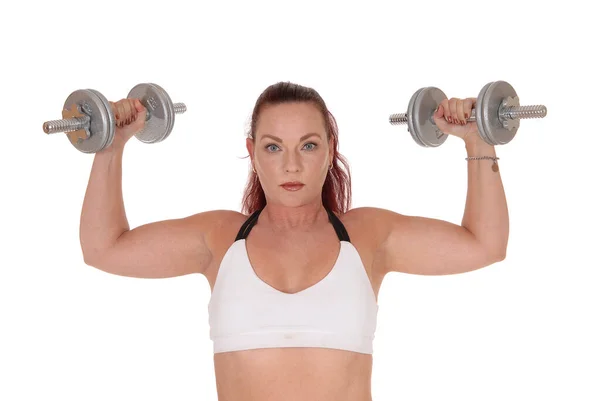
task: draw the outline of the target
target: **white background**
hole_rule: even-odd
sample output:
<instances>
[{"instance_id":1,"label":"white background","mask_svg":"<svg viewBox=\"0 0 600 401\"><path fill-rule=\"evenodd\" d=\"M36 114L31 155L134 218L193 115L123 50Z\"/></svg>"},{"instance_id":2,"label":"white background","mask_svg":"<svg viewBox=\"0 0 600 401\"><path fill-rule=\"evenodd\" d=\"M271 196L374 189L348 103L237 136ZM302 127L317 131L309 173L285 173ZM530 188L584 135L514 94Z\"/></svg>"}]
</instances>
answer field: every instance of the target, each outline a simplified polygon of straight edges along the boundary
<instances>
[{"instance_id":1,"label":"white background","mask_svg":"<svg viewBox=\"0 0 600 401\"><path fill-rule=\"evenodd\" d=\"M217 2L189 3L173 0L166 2L14 2L3 5L0 18L2 141L1 173L0 390L1 400L217 400L207 310L211 287L201 274L160 280L126 278L105 273L83 263L78 236L80 211L93 157L76 151L62 134L48 136L42 132L42 122L59 118L64 99L75 89L95 88L112 100L122 99L137 82L154 82L164 87L175 101L187 103L188 113L178 118L172 135L161 144L145 145L132 138L124 154L124 199L130 227L215 209L239 210L249 165L244 134L256 99L267 86L285 80L316 88L340 124L340 151L351 163L353 207L370 206L461 223L468 181L463 141L452 136L441 148L425 149L415 144L406 129L388 124L389 113L404 112L414 91L423 86L438 86L450 97L476 96L484 84L501 79L513 84L523 104L545 104L549 115L543 120L525 120L512 143L496 147L510 212L510 243L505 261L462 275L430 277L389 273L381 288L379 321L376 333L372 392L374 400L600 400L598 216L598 24L584 0L553 5L540 1L359 2Z\"/></svg>"}]
</instances>

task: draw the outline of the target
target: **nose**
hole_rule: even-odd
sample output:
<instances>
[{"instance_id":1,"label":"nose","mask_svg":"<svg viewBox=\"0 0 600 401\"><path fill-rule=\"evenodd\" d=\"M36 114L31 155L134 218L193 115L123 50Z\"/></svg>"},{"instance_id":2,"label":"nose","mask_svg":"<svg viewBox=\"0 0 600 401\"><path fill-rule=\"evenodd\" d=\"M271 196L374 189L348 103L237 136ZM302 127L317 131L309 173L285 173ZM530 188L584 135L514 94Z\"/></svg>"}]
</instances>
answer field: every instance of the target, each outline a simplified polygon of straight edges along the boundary
<instances>
[{"instance_id":1,"label":"nose","mask_svg":"<svg viewBox=\"0 0 600 401\"><path fill-rule=\"evenodd\" d=\"M284 170L287 172L296 172L300 170L300 157L295 154L295 152L289 152L284 158Z\"/></svg>"}]
</instances>

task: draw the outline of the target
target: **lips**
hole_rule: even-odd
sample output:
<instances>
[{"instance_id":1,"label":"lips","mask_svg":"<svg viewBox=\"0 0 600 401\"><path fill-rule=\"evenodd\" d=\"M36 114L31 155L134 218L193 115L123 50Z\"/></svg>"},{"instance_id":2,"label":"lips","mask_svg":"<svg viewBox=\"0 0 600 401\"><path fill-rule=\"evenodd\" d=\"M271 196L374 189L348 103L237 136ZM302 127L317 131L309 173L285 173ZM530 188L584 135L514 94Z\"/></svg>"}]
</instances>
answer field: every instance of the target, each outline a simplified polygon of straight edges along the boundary
<instances>
[{"instance_id":1,"label":"lips","mask_svg":"<svg viewBox=\"0 0 600 401\"><path fill-rule=\"evenodd\" d=\"M301 189L304 185L305 184L298 184L300 183L293 184L288 183L280 185L283 188L287 190L297 190Z\"/></svg>"}]
</instances>

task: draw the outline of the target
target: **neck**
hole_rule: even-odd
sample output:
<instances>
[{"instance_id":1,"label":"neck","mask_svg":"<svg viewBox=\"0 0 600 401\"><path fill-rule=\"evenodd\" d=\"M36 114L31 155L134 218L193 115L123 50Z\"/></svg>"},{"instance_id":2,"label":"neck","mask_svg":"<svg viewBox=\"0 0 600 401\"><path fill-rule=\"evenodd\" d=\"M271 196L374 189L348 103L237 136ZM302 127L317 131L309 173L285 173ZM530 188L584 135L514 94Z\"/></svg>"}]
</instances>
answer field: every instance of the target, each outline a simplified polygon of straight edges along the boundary
<instances>
[{"instance_id":1,"label":"neck","mask_svg":"<svg viewBox=\"0 0 600 401\"><path fill-rule=\"evenodd\" d=\"M323 205L321 199L320 201L295 207L286 206L278 204L267 203L259 218L262 224L269 227L275 232L304 231L309 231L328 222L328 215L326 210Z\"/></svg>"}]
</instances>

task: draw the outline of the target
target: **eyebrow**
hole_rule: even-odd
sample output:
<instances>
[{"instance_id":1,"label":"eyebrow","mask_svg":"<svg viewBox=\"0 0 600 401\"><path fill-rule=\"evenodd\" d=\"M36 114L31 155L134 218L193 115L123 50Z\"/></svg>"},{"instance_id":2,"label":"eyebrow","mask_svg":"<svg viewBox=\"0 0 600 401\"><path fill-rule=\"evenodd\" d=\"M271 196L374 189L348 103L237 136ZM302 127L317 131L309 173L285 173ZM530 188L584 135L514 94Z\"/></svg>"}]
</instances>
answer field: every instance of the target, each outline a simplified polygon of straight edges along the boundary
<instances>
[{"instance_id":1,"label":"eyebrow","mask_svg":"<svg viewBox=\"0 0 600 401\"><path fill-rule=\"evenodd\" d=\"M270 138L280 143L282 143L283 142L281 138L267 134L262 136L261 140L268 138ZM316 136L321 137L316 133L308 133L300 138L300 142L312 136Z\"/></svg>"}]
</instances>

